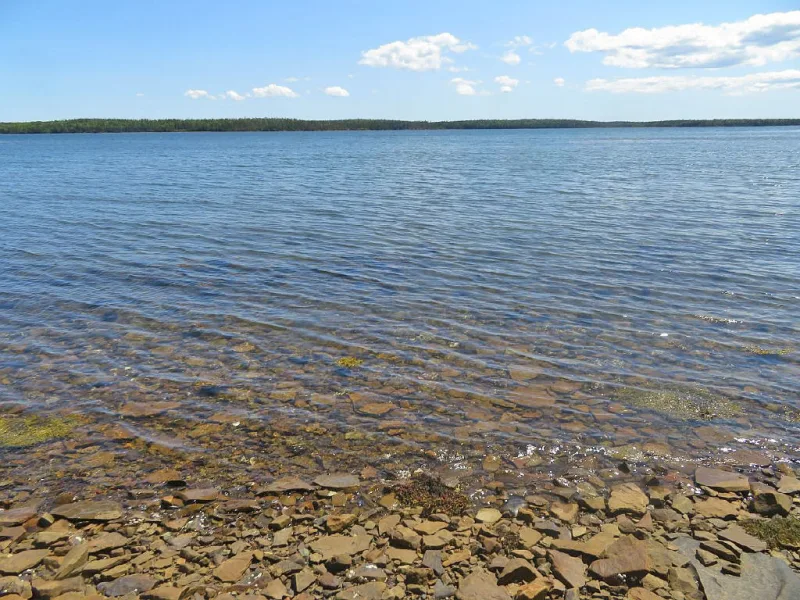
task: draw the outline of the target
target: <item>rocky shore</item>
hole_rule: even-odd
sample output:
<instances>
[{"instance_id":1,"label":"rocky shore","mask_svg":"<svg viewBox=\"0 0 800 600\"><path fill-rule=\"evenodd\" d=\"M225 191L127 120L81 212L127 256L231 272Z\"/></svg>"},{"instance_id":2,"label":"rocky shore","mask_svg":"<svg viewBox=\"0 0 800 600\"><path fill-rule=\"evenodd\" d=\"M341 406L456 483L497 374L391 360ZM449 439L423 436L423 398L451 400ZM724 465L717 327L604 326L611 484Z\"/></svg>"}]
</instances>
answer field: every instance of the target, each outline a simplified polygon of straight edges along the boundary
<instances>
[{"instance_id":1,"label":"rocky shore","mask_svg":"<svg viewBox=\"0 0 800 600\"><path fill-rule=\"evenodd\" d=\"M800 597L800 481L786 462L744 473L699 466L691 477L673 471L609 484L577 468L528 490L514 490L501 481L488 482L482 494L462 495L457 486L420 473L395 483L382 480L370 466L357 473L330 473L307 479L291 476L233 489L195 485L176 470L156 470L132 487L99 493L92 489L41 498L35 491L6 491L0 507L0 593L5 600L103 598L258 600L330 598L337 600L424 598L470 600L623 599L632 600L788 600Z\"/></svg>"}]
</instances>

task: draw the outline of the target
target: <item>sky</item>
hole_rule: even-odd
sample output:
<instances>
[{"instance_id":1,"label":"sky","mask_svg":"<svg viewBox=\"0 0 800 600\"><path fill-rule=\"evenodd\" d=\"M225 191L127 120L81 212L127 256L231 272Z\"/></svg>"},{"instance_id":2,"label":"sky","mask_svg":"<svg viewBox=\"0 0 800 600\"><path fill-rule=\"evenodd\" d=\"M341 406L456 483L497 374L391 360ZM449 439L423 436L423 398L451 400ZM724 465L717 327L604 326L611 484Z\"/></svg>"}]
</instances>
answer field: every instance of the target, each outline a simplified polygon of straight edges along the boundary
<instances>
[{"instance_id":1,"label":"sky","mask_svg":"<svg viewBox=\"0 0 800 600\"><path fill-rule=\"evenodd\" d=\"M800 117L800 1L676 0L664 2L576 0L515 2L459 0L352 1L138 0L0 0L0 122L88 117L153 118L280 117L319 119L372 118L443 120L486 118L568 118L606 120L651 120L693 118L767 118Z\"/></svg>"}]
</instances>

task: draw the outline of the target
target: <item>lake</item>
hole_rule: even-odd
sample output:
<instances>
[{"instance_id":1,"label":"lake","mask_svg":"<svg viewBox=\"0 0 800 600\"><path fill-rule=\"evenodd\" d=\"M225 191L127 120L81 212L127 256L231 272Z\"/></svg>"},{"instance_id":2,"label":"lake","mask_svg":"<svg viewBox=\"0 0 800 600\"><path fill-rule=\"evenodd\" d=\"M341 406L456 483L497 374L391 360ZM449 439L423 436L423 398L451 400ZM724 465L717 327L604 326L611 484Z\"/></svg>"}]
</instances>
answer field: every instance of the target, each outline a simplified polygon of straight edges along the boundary
<instances>
[{"instance_id":1,"label":"lake","mask_svg":"<svg viewBox=\"0 0 800 600\"><path fill-rule=\"evenodd\" d=\"M625 459L637 469L657 461L690 464L745 451L797 458L800 433L800 129L793 128L137 134L0 136L0 409L9 415L72 419L93 449L113 447L118 460L142 469L175 461L201 461L209 470L244 469L256 461L289 460L300 466L353 468L363 462L394 472L421 467L492 472L491 455L512 459L543 456L553 472L587 458L610 467ZM18 444L2 444L18 469L47 478L51 468L19 453ZM112 445L119 438L131 439L127 451Z\"/></svg>"}]
</instances>

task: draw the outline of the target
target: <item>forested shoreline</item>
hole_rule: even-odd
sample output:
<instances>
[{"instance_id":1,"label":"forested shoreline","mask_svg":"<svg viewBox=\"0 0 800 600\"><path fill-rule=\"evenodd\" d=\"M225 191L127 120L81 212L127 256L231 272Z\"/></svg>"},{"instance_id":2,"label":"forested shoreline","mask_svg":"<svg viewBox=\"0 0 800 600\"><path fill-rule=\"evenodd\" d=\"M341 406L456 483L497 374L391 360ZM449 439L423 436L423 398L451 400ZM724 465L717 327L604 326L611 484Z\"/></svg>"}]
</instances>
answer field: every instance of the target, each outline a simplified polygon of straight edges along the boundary
<instances>
[{"instance_id":1,"label":"forested shoreline","mask_svg":"<svg viewBox=\"0 0 800 600\"><path fill-rule=\"evenodd\" d=\"M474 120L450 121L413 121L370 119L308 120L277 118L237 118L237 119L76 119L68 120L0 123L0 134L114 133L175 132L318 131L412 130L520 129L597 128L700 127L791 126L800 126L800 119L726 119L704 120L674 120L641 122L631 121L596 121L560 119Z\"/></svg>"}]
</instances>

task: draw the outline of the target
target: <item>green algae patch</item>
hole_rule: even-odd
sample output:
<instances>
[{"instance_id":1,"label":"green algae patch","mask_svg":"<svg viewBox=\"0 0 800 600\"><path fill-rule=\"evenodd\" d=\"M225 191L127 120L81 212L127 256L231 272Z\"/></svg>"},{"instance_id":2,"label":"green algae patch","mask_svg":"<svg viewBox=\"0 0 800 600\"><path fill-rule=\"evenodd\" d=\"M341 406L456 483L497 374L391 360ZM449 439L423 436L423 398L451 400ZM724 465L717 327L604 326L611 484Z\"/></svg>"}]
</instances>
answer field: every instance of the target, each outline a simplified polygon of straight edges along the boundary
<instances>
[{"instance_id":1,"label":"green algae patch","mask_svg":"<svg viewBox=\"0 0 800 600\"><path fill-rule=\"evenodd\" d=\"M617 391L615 395L616 399L623 403L637 408L651 410L680 420L712 420L716 418L732 418L741 414L743 410L740 404L730 399L702 388L690 387L684 388L668 387L657 390L649 390L637 388L623 388Z\"/></svg>"},{"instance_id":2,"label":"green algae patch","mask_svg":"<svg viewBox=\"0 0 800 600\"><path fill-rule=\"evenodd\" d=\"M406 506L423 508L422 516L428 516L432 514L442 513L453 516L463 514L470 504L467 497L459 492L446 486L440 479L424 474L414 475L410 481L399 486L395 490L395 494L398 500Z\"/></svg>"},{"instance_id":3,"label":"green algae patch","mask_svg":"<svg viewBox=\"0 0 800 600\"><path fill-rule=\"evenodd\" d=\"M763 356L781 356L786 355L792 352L792 348L784 348L776 349L764 348L760 346L755 345L744 346L744 350L752 354Z\"/></svg>"},{"instance_id":4,"label":"green algae patch","mask_svg":"<svg viewBox=\"0 0 800 600\"><path fill-rule=\"evenodd\" d=\"M58 418L35 415L25 416L0 416L0 447L8 448L33 446L45 442L69 436L80 423L78 417L70 416Z\"/></svg>"},{"instance_id":5,"label":"green algae patch","mask_svg":"<svg viewBox=\"0 0 800 600\"><path fill-rule=\"evenodd\" d=\"M335 361L337 365L344 368L356 368L362 365L364 361L360 359L353 357L343 357Z\"/></svg>"},{"instance_id":6,"label":"green algae patch","mask_svg":"<svg viewBox=\"0 0 800 600\"><path fill-rule=\"evenodd\" d=\"M748 520L741 523L742 527L750 534L758 538L767 543L769 547L773 549L786 548L795 549L800 548L800 519L792 516L787 517L776 517L766 520Z\"/></svg>"}]
</instances>

